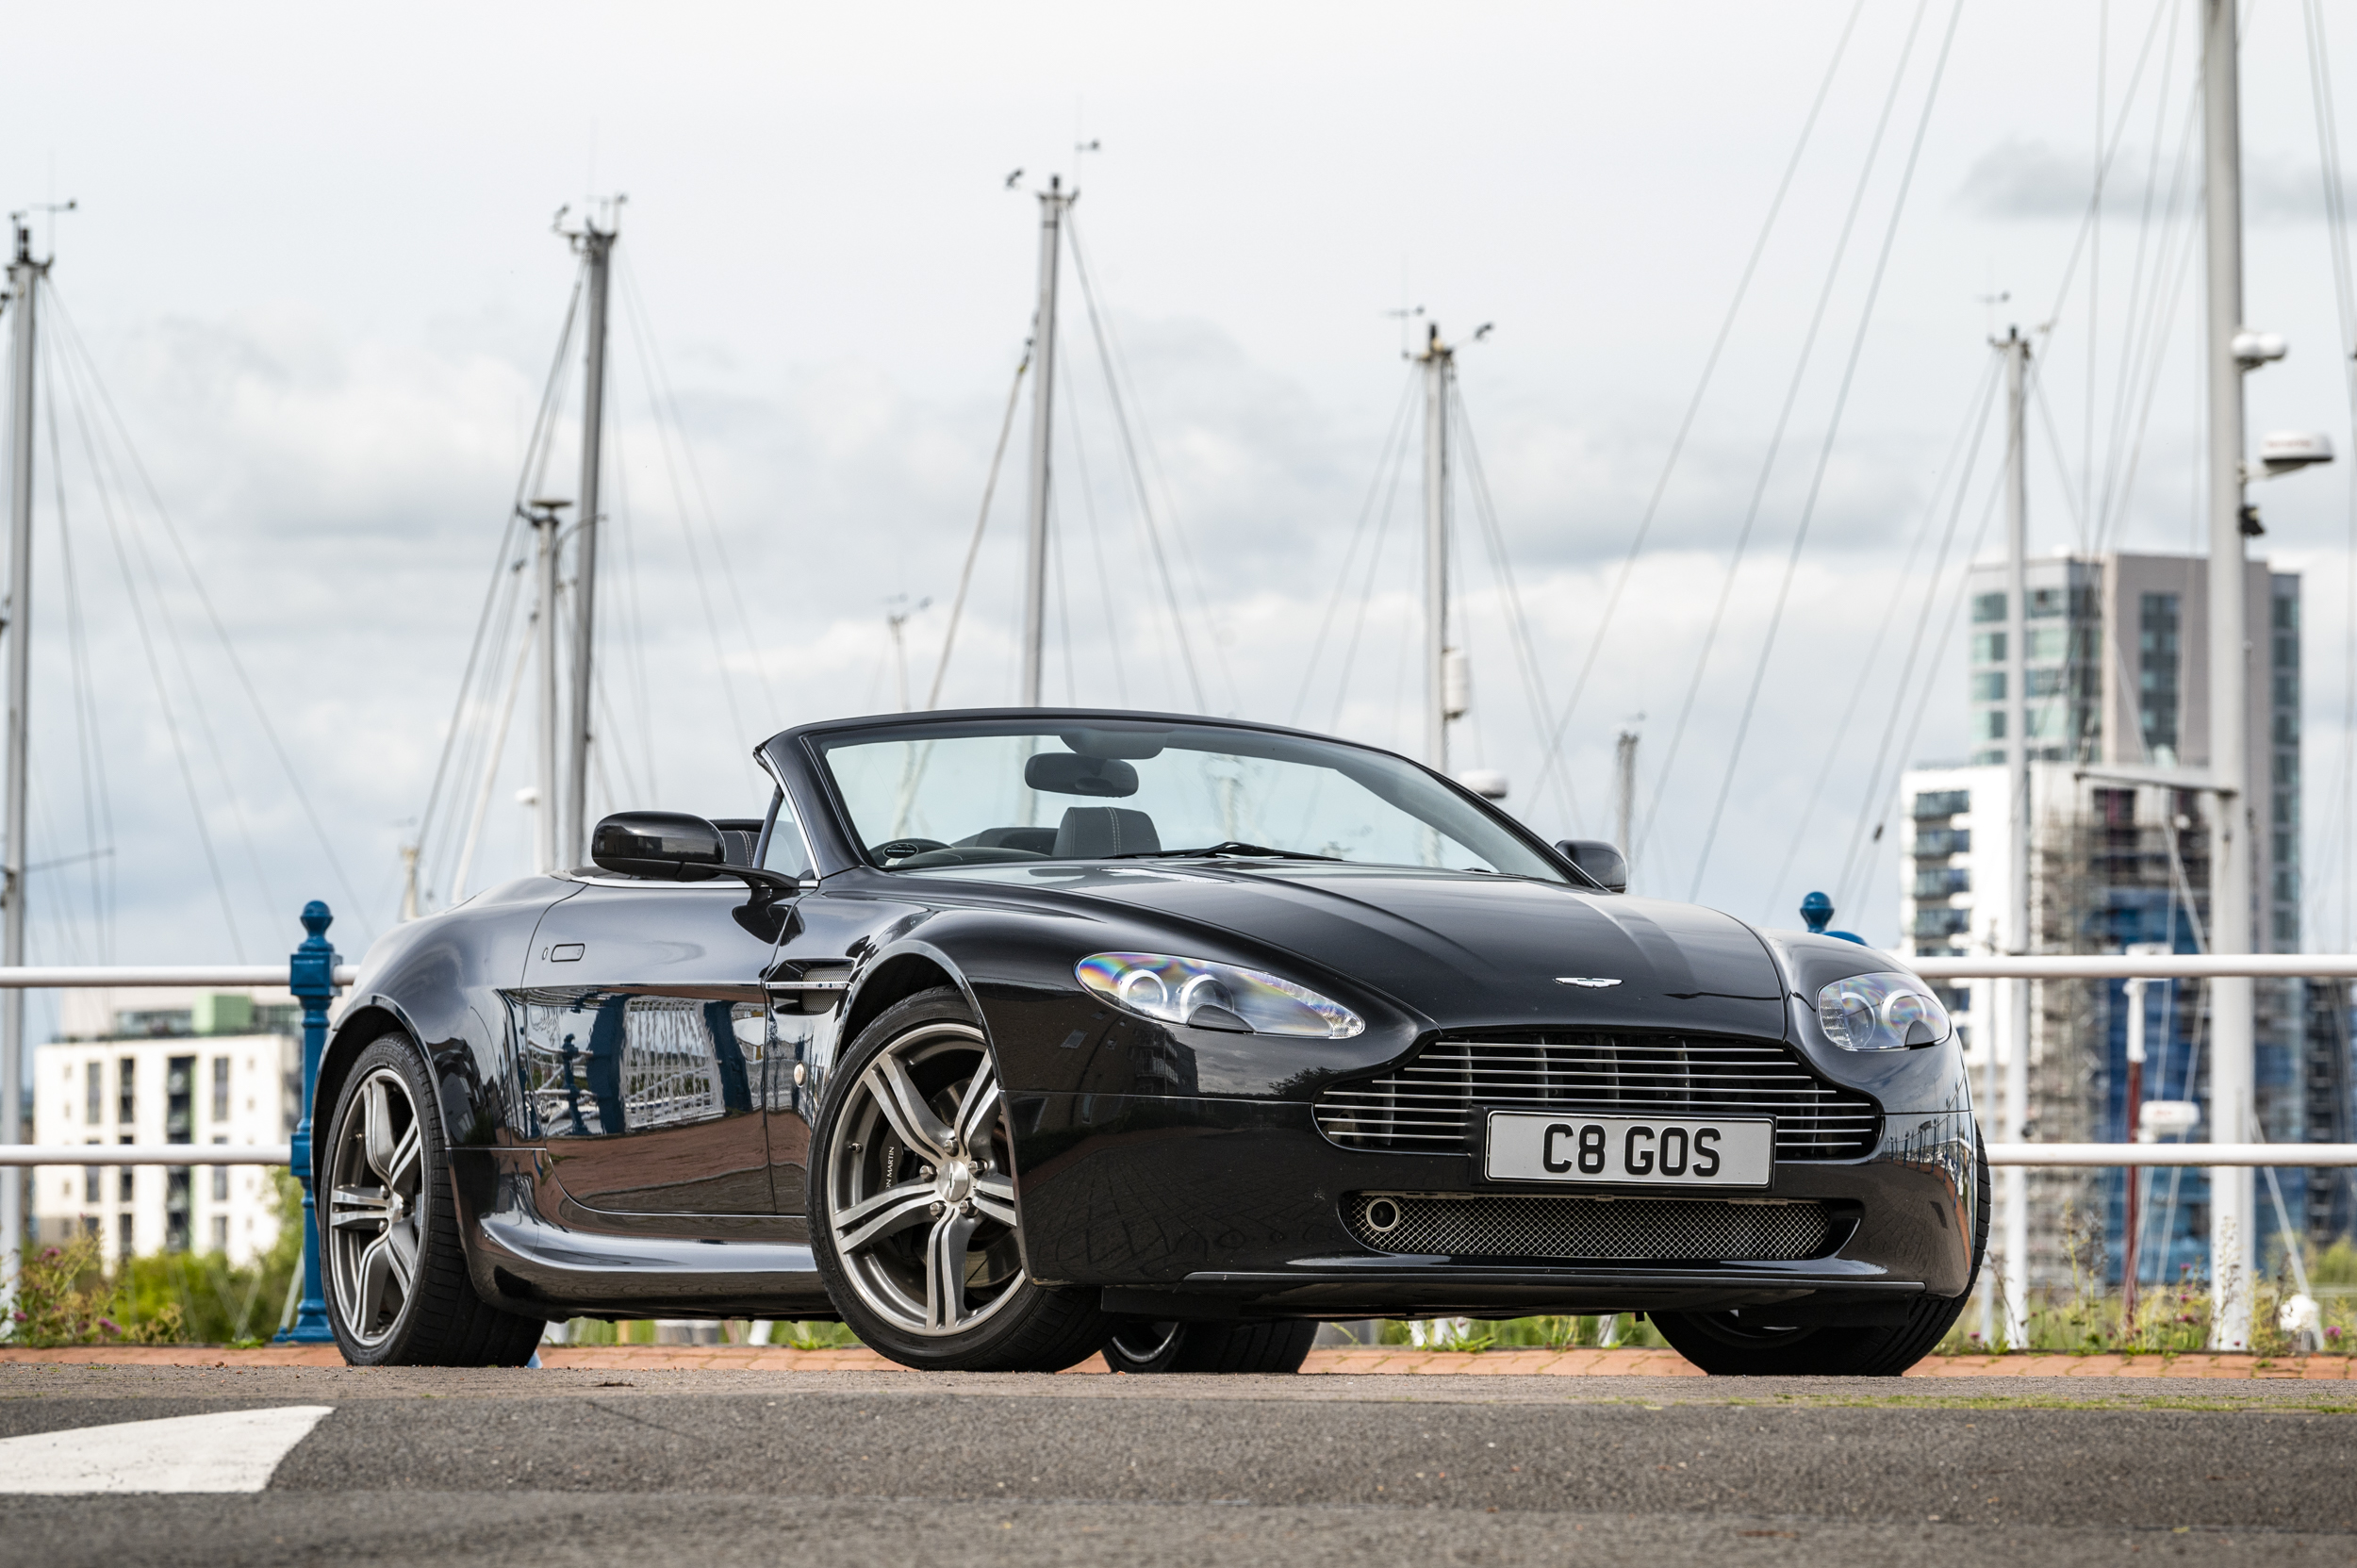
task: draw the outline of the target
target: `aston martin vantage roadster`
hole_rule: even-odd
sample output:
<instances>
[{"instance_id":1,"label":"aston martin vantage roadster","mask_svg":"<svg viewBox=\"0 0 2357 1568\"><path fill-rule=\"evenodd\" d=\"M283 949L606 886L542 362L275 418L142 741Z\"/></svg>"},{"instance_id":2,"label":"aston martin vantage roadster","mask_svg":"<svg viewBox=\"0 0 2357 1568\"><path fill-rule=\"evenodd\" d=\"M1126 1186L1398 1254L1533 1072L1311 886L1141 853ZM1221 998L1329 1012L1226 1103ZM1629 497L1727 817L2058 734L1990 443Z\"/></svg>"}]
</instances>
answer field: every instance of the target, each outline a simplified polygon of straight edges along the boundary
<instances>
[{"instance_id":1,"label":"aston martin vantage roadster","mask_svg":"<svg viewBox=\"0 0 2357 1568\"><path fill-rule=\"evenodd\" d=\"M1609 845L1546 841L1456 782L1388 751L1288 729L1177 715L1021 708L901 715L804 724L757 747L770 798L739 818L629 811L596 826L589 865L518 881L399 928L374 945L338 1015L316 1083L314 1166L333 1330L352 1363L522 1363L555 1319L673 1317L841 1320L883 1356L920 1369L1062 1369L1098 1352L1125 1371L1294 1371L1321 1320L1644 1312L1682 1353L1711 1373L1897 1374L1935 1345L1957 1317L1986 1246L1986 1176L1955 1032L1936 993L1895 958L1846 940L1757 930L1708 908L1634 898Z\"/></svg>"}]
</instances>

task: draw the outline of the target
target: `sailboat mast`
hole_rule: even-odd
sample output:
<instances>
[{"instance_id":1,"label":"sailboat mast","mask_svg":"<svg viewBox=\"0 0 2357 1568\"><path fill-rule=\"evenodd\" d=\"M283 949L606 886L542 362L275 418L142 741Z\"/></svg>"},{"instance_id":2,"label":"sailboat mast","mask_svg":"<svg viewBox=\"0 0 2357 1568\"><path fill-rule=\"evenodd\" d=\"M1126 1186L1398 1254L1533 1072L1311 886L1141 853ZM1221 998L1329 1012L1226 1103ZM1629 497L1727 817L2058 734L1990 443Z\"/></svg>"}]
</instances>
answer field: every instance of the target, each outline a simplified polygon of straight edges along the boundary
<instances>
[{"instance_id":1,"label":"sailboat mast","mask_svg":"<svg viewBox=\"0 0 2357 1568\"><path fill-rule=\"evenodd\" d=\"M2208 564L2209 766L2212 786L2211 950L2221 957L2253 951L2255 821L2249 792L2248 645L2244 513L2244 391L2234 338L2243 331L2237 20L2233 0L2202 0L2210 553ZM2211 1206L2212 1346L2221 1350L2250 1346L2253 1184L2249 1168L2217 1168L2209 1172ZM2210 1139L2235 1144L2254 1136L2254 982L2247 977L2209 981L2212 1035Z\"/></svg>"},{"instance_id":2,"label":"sailboat mast","mask_svg":"<svg viewBox=\"0 0 2357 1568\"><path fill-rule=\"evenodd\" d=\"M555 608L558 589L559 509L568 504L563 501L544 500L532 503L536 547L536 599L531 637L537 655L536 746L537 782L535 810L535 869L544 874L558 867L558 834L560 693Z\"/></svg>"},{"instance_id":3,"label":"sailboat mast","mask_svg":"<svg viewBox=\"0 0 2357 1568\"><path fill-rule=\"evenodd\" d=\"M587 313L585 355L585 394L574 575L573 636L569 747L558 846L567 867L585 864L587 786L592 712L596 567L600 520L600 487L611 253L618 227L602 229L586 218L574 242L585 259Z\"/></svg>"},{"instance_id":4,"label":"sailboat mast","mask_svg":"<svg viewBox=\"0 0 2357 1568\"><path fill-rule=\"evenodd\" d=\"M28 228L20 218L14 224L14 256L8 270L9 304L14 306L10 445L9 569L5 630L8 644L4 880L0 880L0 963L16 967L25 964L28 777L27 763L36 326L39 291L50 263L31 258ZM22 1112L25 992L11 987L0 996L0 1145L23 1143ZM24 1182L19 1171L0 1172L0 1288L12 1293L22 1249Z\"/></svg>"},{"instance_id":5,"label":"sailboat mast","mask_svg":"<svg viewBox=\"0 0 2357 1568\"><path fill-rule=\"evenodd\" d=\"M1031 356L1035 378L1030 473L1024 613L1024 638L1020 706L1041 706L1044 642L1059 267L1063 216L1075 195L1062 191L1060 176L1051 175L1048 190L1039 193L1041 211L1038 301Z\"/></svg>"},{"instance_id":6,"label":"sailboat mast","mask_svg":"<svg viewBox=\"0 0 2357 1568\"><path fill-rule=\"evenodd\" d=\"M1428 327L1427 349L1418 357L1425 368L1426 419L1424 460L1425 503L1425 670L1426 700L1426 762L1443 774L1448 770L1447 721L1454 716L1447 619L1447 585L1450 487L1447 429L1454 350L1442 342L1436 323Z\"/></svg>"}]
</instances>

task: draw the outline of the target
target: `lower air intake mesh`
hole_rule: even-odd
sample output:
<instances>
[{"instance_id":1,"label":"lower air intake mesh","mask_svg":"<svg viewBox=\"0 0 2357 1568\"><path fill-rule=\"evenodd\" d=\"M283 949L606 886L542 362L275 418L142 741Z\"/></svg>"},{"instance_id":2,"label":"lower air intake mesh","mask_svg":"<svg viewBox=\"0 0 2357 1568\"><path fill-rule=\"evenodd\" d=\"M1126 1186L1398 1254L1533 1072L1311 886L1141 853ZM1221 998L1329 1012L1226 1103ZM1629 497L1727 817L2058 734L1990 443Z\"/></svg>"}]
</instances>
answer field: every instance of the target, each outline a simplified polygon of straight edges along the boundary
<instances>
[{"instance_id":1,"label":"lower air intake mesh","mask_svg":"<svg viewBox=\"0 0 2357 1568\"><path fill-rule=\"evenodd\" d=\"M1837 1220L1824 1203L1637 1199L1540 1196L1474 1196L1362 1193L1348 1195L1343 1208L1353 1237L1371 1248L1388 1253L1472 1258L1606 1261L1756 1262L1813 1259L1830 1252L1838 1240Z\"/></svg>"}]
</instances>

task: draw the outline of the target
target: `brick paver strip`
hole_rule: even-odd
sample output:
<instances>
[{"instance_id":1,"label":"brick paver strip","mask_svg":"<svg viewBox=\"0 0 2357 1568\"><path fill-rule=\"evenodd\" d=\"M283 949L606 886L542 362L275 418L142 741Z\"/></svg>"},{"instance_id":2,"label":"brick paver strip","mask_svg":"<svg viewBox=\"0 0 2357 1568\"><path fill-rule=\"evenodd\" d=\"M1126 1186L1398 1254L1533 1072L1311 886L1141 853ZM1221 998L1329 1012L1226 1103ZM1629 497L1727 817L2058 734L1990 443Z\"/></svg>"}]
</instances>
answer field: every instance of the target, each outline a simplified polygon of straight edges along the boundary
<instances>
[{"instance_id":1,"label":"brick paver strip","mask_svg":"<svg viewBox=\"0 0 2357 1568\"><path fill-rule=\"evenodd\" d=\"M2350 1380L2354 1357L2343 1354L2268 1358L2205 1352L2137 1355L1985 1354L1928 1358L1905 1374L1912 1378L2015 1377ZM1672 1351L1640 1347L1446 1351L1406 1346L1364 1346L1312 1350L1303 1371L1311 1374L1631 1376L1701 1376L1700 1371ZM802 1350L761 1345L546 1345L540 1355L545 1367L598 1370L727 1369L807 1371L895 1370L896 1364L863 1347ZM272 1345L241 1349L196 1345L27 1348L0 1345L0 1362L175 1366L337 1366L342 1360L333 1345ZM1102 1374L1108 1369L1094 1356L1071 1371Z\"/></svg>"}]
</instances>

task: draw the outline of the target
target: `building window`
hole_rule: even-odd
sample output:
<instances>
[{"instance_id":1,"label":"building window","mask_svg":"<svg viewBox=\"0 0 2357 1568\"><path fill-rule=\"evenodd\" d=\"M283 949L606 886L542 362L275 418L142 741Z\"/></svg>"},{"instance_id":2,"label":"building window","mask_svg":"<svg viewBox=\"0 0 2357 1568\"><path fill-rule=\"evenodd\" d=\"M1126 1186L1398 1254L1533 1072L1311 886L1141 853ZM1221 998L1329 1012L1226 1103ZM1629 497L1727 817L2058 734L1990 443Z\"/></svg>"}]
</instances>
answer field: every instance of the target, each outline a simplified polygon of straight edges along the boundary
<instances>
[{"instance_id":1,"label":"building window","mask_svg":"<svg viewBox=\"0 0 2357 1568\"><path fill-rule=\"evenodd\" d=\"M2007 675L2003 669L1974 673L1970 678L1972 701L2001 701L2006 699Z\"/></svg>"},{"instance_id":2,"label":"building window","mask_svg":"<svg viewBox=\"0 0 2357 1568\"><path fill-rule=\"evenodd\" d=\"M211 1246L213 1251L225 1253L228 1243L229 1221L226 1215L214 1215L210 1222L212 1234Z\"/></svg>"},{"instance_id":3,"label":"building window","mask_svg":"<svg viewBox=\"0 0 2357 1568\"><path fill-rule=\"evenodd\" d=\"M226 1202L229 1197L229 1172L227 1167L218 1165L211 1167L210 1181L212 1199L216 1202ZM225 1135L216 1135L212 1141L217 1145L224 1145L229 1141Z\"/></svg>"},{"instance_id":4,"label":"building window","mask_svg":"<svg viewBox=\"0 0 2357 1568\"><path fill-rule=\"evenodd\" d=\"M2060 663L2069 656L2070 641L2068 627L2034 627L2025 634L2025 660L2034 663Z\"/></svg>"},{"instance_id":5,"label":"building window","mask_svg":"<svg viewBox=\"0 0 2357 1568\"><path fill-rule=\"evenodd\" d=\"M225 1057L215 1057L211 1064L211 1117L216 1122L225 1122L230 1117L230 1060Z\"/></svg>"},{"instance_id":6,"label":"building window","mask_svg":"<svg viewBox=\"0 0 2357 1568\"><path fill-rule=\"evenodd\" d=\"M1914 797L1912 816L1919 823L1928 819L1949 817L1970 809L1970 794L1967 790L1921 791Z\"/></svg>"},{"instance_id":7,"label":"building window","mask_svg":"<svg viewBox=\"0 0 2357 1568\"><path fill-rule=\"evenodd\" d=\"M2181 598L2175 593L2145 593L2140 596L2139 655L2139 718L2146 751L2159 761L2173 762L2180 744Z\"/></svg>"},{"instance_id":8,"label":"building window","mask_svg":"<svg viewBox=\"0 0 2357 1568\"><path fill-rule=\"evenodd\" d=\"M1919 900L1943 899L1970 891L1970 869L1965 867L1919 868L1914 875L1913 897Z\"/></svg>"},{"instance_id":9,"label":"building window","mask_svg":"<svg viewBox=\"0 0 2357 1568\"><path fill-rule=\"evenodd\" d=\"M1911 923L1911 935L1922 939L1938 939L1966 933L1970 929L1970 913L1968 909L1942 908L1918 909Z\"/></svg>"},{"instance_id":10,"label":"building window","mask_svg":"<svg viewBox=\"0 0 2357 1568\"><path fill-rule=\"evenodd\" d=\"M85 1065L85 1123L94 1127L101 1123L103 1116L104 1091L103 1082L103 1064L93 1059Z\"/></svg>"},{"instance_id":11,"label":"building window","mask_svg":"<svg viewBox=\"0 0 2357 1568\"><path fill-rule=\"evenodd\" d=\"M169 1059L167 1074L166 1141L173 1143L192 1142L193 1100L197 1059L192 1056L175 1056Z\"/></svg>"},{"instance_id":12,"label":"building window","mask_svg":"<svg viewBox=\"0 0 2357 1568\"><path fill-rule=\"evenodd\" d=\"M1974 712L1973 737L1978 740L1997 740L2005 738L2007 726L2006 712L2001 708L1984 708Z\"/></svg>"},{"instance_id":13,"label":"building window","mask_svg":"<svg viewBox=\"0 0 2357 1568\"><path fill-rule=\"evenodd\" d=\"M122 1057L119 1064L118 1093L118 1123L126 1127L135 1123L137 1059L133 1057Z\"/></svg>"},{"instance_id":14,"label":"building window","mask_svg":"<svg viewBox=\"0 0 2357 1568\"><path fill-rule=\"evenodd\" d=\"M2006 595L2001 591L1977 594L1972 599L1972 620L1976 623L2003 622L2006 618Z\"/></svg>"},{"instance_id":15,"label":"building window","mask_svg":"<svg viewBox=\"0 0 2357 1568\"><path fill-rule=\"evenodd\" d=\"M2032 698L2052 697L2063 692L2065 671L2060 668L2042 668L2025 670L2025 696Z\"/></svg>"},{"instance_id":16,"label":"building window","mask_svg":"<svg viewBox=\"0 0 2357 1568\"><path fill-rule=\"evenodd\" d=\"M189 1166L170 1167L167 1172L165 1249L170 1252L187 1252L190 1246L191 1172Z\"/></svg>"},{"instance_id":17,"label":"building window","mask_svg":"<svg viewBox=\"0 0 2357 1568\"><path fill-rule=\"evenodd\" d=\"M94 1205L103 1202L103 1171L101 1167L93 1165L84 1167L84 1203Z\"/></svg>"},{"instance_id":18,"label":"building window","mask_svg":"<svg viewBox=\"0 0 2357 1568\"><path fill-rule=\"evenodd\" d=\"M134 1201L136 1168L129 1166L119 1167L119 1192L118 1202L128 1203ZM129 1144L134 1141L131 1134L123 1134L119 1141L124 1144Z\"/></svg>"},{"instance_id":19,"label":"building window","mask_svg":"<svg viewBox=\"0 0 2357 1568\"><path fill-rule=\"evenodd\" d=\"M1972 658L1976 664L1998 664L2005 662L2007 655L2007 641L2005 632L1988 632L1975 635L1972 639Z\"/></svg>"},{"instance_id":20,"label":"building window","mask_svg":"<svg viewBox=\"0 0 2357 1568\"><path fill-rule=\"evenodd\" d=\"M2026 615L2028 619L2052 619L2064 616L2069 601L2067 589L2060 587L2031 588L2028 598Z\"/></svg>"},{"instance_id":21,"label":"building window","mask_svg":"<svg viewBox=\"0 0 2357 1568\"><path fill-rule=\"evenodd\" d=\"M1914 852L1918 859L1943 859L1953 854L1970 851L1970 830L1950 828L1929 829L1919 828L1915 837Z\"/></svg>"}]
</instances>

